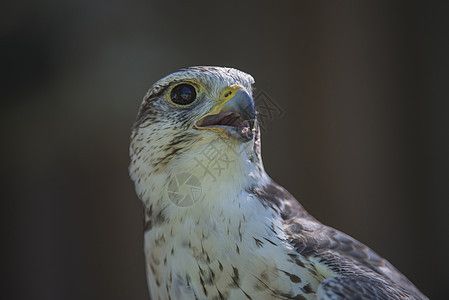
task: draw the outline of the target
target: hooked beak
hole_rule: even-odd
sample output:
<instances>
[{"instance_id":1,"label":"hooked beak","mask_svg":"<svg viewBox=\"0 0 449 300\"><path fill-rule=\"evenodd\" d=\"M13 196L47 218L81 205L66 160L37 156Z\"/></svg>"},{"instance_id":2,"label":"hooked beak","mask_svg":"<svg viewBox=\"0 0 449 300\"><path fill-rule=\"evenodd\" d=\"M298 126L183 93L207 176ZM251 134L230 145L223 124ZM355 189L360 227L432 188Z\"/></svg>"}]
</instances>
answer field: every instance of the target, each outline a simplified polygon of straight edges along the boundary
<instances>
[{"instance_id":1,"label":"hooked beak","mask_svg":"<svg viewBox=\"0 0 449 300\"><path fill-rule=\"evenodd\" d=\"M220 103L211 110L211 112L196 122L194 126L198 129L211 129L219 131L229 137L244 141L248 141L252 139L256 130L255 128L256 113L253 98L240 86L232 86L224 91L220 99Z\"/></svg>"}]
</instances>

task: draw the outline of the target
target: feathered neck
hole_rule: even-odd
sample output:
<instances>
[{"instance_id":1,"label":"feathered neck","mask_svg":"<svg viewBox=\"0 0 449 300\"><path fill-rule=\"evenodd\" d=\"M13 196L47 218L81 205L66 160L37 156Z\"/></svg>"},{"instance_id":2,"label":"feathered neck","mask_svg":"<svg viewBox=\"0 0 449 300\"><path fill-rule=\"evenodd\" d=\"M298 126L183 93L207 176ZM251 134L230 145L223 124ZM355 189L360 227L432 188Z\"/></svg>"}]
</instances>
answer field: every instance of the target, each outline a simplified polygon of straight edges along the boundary
<instances>
[{"instance_id":1,"label":"feathered neck","mask_svg":"<svg viewBox=\"0 0 449 300\"><path fill-rule=\"evenodd\" d=\"M245 143L225 138L218 137L209 141L203 140L198 141L191 149L178 153L170 162L162 168L158 164L153 164L154 158L160 154L157 149L150 144L146 143L146 139L139 139L136 133L131 143L131 157L130 174L136 186L137 194L147 208L151 205L162 207L173 205L188 205L187 203L179 204L183 196L196 197L190 201L195 202L207 197L212 198L204 201L210 202L215 200L211 195L217 194L233 196L241 191L247 190L269 180L264 170L260 153L260 134L258 130L253 139Z\"/></svg>"}]
</instances>

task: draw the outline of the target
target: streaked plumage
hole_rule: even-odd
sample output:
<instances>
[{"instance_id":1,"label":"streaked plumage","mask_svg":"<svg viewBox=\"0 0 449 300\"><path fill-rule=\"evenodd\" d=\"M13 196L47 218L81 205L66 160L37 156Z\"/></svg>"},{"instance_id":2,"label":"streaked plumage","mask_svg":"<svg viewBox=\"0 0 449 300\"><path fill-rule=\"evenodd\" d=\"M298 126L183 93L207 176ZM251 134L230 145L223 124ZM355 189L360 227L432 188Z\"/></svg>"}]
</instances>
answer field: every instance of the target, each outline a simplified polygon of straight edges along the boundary
<instances>
[{"instance_id":1,"label":"streaked plumage","mask_svg":"<svg viewBox=\"0 0 449 300\"><path fill-rule=\"evenodd\" d=\"M138 195L145 205L145 249L148 283L152 299L427 299L411 282L388 262L364 245L345 234L320 223L307 213L291 194L271 180L264 170L260 154L260 133L254 117L252 94L253 77L233 68L205 67L193 67L178 71L156 82L145 97L133 129L130 151L131 159L130 171ZM197 193L191 206L183 206L173 201L171 189L182 186L180 178L197 178L196 186L190 186L190 191ZM212 146L218 152L225 155L228 163L216 176L210 176L201 161L203 154Z\"/></svg>"}]
</instances>

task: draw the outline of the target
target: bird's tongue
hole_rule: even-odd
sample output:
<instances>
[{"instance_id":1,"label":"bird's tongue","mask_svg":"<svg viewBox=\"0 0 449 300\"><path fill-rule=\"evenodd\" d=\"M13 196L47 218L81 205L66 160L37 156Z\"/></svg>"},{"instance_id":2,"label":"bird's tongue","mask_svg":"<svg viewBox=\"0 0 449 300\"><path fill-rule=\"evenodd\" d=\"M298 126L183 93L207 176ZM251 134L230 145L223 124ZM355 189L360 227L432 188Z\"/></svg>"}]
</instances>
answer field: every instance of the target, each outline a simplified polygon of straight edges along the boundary
<instances>
[{"instance_id":1,"label":"bird's tongue","mask_svg":"<svg viewBox=\"0 0 449 300\"><path fill-rule=\"evenodd\" d=\"M230 126L240 128L249 127L249 125L248 121L244 121L238 113L232 112L224 112L215 115L211 115L207 116L198 124L197 125L202 127L217 126L221 125L222 126Z\"/></svg>"},{"instance_id":2,"label":"bird's tongue","mask_svg":"<svg viewBox=\"0 0 449 300\"><path fill-rule=\"evenodd\" d=\"M211 115L206 116L196 123L196 126L200 128L215 128L213 127L221 128L227 134L234 137L238 136L244 140L250 140L253 136L254 120L243 120L240 114L232 111L228 111L226 112L220 112L219 114Z\"/></svg>"}]
</instances>

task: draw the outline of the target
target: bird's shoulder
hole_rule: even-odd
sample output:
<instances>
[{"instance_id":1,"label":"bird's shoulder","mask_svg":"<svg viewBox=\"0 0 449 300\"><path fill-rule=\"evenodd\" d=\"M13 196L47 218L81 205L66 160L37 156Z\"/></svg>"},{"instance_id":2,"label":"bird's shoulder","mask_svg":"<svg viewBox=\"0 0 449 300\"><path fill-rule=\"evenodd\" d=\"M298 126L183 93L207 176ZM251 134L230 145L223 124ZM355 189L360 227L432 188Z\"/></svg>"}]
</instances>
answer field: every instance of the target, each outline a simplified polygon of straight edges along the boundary
<instances>
[{"instance_id":1,"label":"bird's shoulder","mask_svg":"<svg viewBox=\"0 0 449 300\"><path fill-rule=\"evenodd\" d=\"M367 291L374 287L365 283L369 281L392 286L391 290L400 295L410 295L419 299L426 299L414 285L390 263L361 242L340 231L321 223L308 213L298 201L286 190L272 180L270 183L254 189L254 193L264 205L271 207L278 212L282 219L284 232L287 238L287 242L293 247L298 254L308 259L313 259L319 263L324 265L335 273L344 277L344 283L350 285L364 285ZM359 278L366 276L364 280L353 282L350 278L355 275ZM321 288L330 288L335 282L331 281Z\"/></svg>"}]
</instances>

